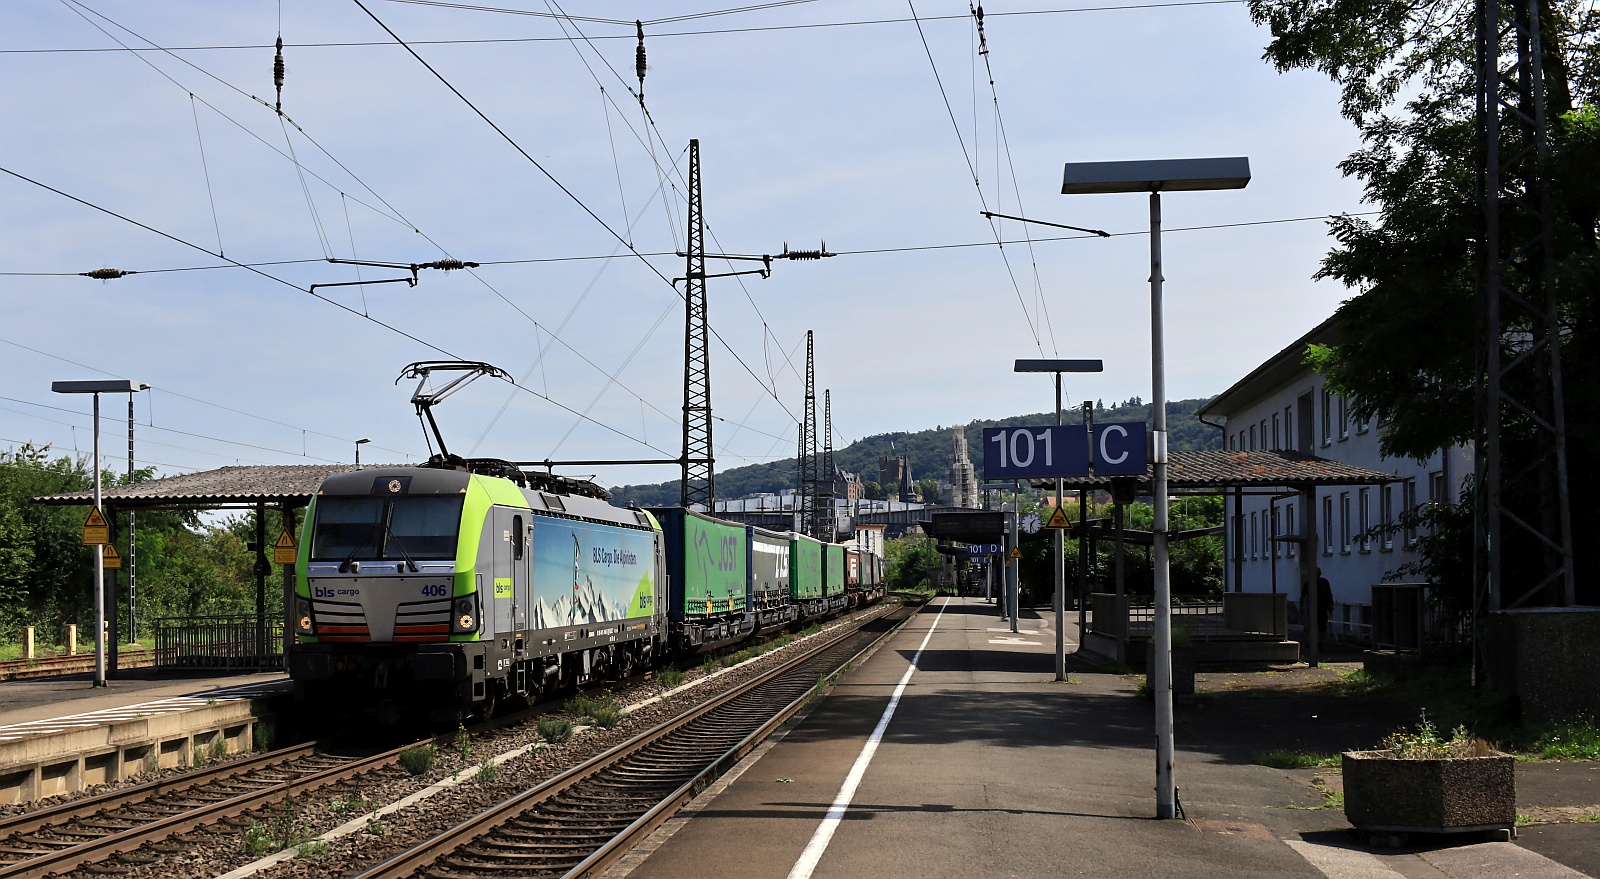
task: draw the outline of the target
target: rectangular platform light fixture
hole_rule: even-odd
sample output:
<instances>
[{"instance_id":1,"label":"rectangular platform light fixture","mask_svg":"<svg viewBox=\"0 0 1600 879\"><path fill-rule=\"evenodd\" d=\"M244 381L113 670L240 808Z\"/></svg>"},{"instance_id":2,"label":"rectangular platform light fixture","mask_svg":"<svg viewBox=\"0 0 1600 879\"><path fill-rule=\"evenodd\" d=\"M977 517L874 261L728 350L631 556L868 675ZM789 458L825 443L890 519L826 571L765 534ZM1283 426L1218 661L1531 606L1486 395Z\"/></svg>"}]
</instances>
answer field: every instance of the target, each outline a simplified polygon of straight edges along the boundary
<instances>
[{"instance_id":1,"label":"rectangular platform light fixture","mask_svg":"<svg viewBox=\"0 0 1600 879\"><path fill-rule=\"evenodd\" d=\"M52 392L59 393L132 393L148 389L150 385L126 380L85 380L83 381L53 381L51 387Z\"/></svg>"},{"instance_id":2,"label":"rectangular platform light fixture","mask_svg":"<svg viewBox=\"0 0 1600 879\"><path fill-rule=\"evenodd\" d=\"M1251 177L1247 157L1178 159L1065 163L1062 194L1088 194L1220 190L1245 188Z\"/></svg>"},{"instance_id":3,"label":"rectangular platform light fixture","mask_svg":"<svg viewBox=\"0 0 1600 879\"><path fill-rule=\"evenodd\" d=\"M1060 372L1083 373L1096 373L1104 371L1103 361L1098 359L1019 359L1015 361L1014 371L1020 373L1053 373Z\"/></svg>"}]
</instances>

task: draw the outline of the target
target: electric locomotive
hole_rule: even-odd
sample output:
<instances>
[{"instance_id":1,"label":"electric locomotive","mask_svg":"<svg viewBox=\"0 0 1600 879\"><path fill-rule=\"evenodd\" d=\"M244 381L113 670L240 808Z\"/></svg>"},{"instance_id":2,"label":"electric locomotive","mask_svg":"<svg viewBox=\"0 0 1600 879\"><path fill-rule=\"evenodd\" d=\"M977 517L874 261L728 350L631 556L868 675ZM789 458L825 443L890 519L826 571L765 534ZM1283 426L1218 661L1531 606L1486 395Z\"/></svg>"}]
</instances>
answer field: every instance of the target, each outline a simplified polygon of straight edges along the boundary
<instances>
[{"instance_id":1,"label":"electric locomotive","mask_svg":"<svg viewBox=\"0 0 1600 879\"><path fill-rule=\"evenodd\" d=\"M542 476L542 488L508 463L474 461L460 469L449 466L368 468L329 477L314 496L304 525L296 583L294 645L288 656L289 672L304 700L348 704L363 697L376 706L451 711L465 706L488 710L504 698L531 698L541 692L603 676L620 676L653 661L664 645L659 609L667 602L665 564L659 523L647 512L614 507L601 497L580 494L584 484Z\"/></svg>"}]
</instances>

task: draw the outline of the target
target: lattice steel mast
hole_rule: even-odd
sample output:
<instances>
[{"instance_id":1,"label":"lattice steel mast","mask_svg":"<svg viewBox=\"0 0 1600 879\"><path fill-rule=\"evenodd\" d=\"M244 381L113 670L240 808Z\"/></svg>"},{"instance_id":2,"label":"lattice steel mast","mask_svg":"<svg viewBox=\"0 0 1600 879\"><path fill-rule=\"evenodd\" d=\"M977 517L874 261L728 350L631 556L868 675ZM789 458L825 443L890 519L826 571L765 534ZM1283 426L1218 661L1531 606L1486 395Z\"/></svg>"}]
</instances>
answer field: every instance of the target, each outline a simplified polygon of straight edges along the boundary
<instances>
[{"instance_id":1,"label":"lattice steel mast","mask_svg":"<svg viewBox=\"0 0 1600 879\"><path fill-rule=\"evenodd\" d=\"M818 482L819 538L832 543L836 538L837 516L834 501L836 485L831 423L831 389L824 389L824 411L822 437L823 452Z\"/></svg>"},{"instance_id":2,"label":"lattice steel mast","mask_svg":"<svg viewBox=\"0 0 1600 879\"><path fill-rule=\"evenodd\" d=\"M805 398L800 440L799 463L799 488L800 532L817 538L819 529L817 503L817 438L813 332L808 329L806 343Z\"/></svg>"},{"instance_id":3,"label":"lattice steel mast","mask_svg":"<svg viewBox=\"0 0 1600 879\"><path fill-rule=\"evenodd\" d=\"M711 398L707 318L706 280L699 147L698 138L689 141L688 226L686 246L685 303L686 324L681 505L687 508L701 507L709 512L713 509L714 493Z\"/></svg>"},{"instance_id":4,"label":"lattice steel mast","mask_svg":"<svg viewBox=\"0 0 1600 879\"><path fill-rule=\"evenodd\" d=\"M1556 587L1542 603L1572 605L1575 595L1560 344L1561 330L1554 273L1546 96L1538 0L1478 0L1477 116L1480 141L1479 192L1484 228L1480 289L1479 386L1475 459L1478 596L1488 611L1517 607ZM1505 539L1508 535L1534 559L1537 576L1508 594L1504 578ZM1527 454L1517 454L1518 470L1506 473L1506 438L1527 442Z\"/></svg>"}]
</instances>

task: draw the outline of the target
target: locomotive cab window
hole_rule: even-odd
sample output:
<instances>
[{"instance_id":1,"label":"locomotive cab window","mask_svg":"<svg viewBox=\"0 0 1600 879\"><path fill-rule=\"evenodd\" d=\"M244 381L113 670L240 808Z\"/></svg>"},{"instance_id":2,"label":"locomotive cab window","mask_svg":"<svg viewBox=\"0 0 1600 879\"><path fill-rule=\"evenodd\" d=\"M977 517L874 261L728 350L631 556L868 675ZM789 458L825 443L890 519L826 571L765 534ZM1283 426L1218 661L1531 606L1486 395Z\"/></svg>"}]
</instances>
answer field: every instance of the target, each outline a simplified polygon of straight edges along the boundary
<instances>
[{"instance_id":1,"label":"locomotive cab window","mask_svg":"<svg viewBox=\"0 0 1600 879\"><path fill-rule=\"evenodd\" d=\"M318 499L311 557L315 561L367 560L397 558L420 560L452 559L455 555L463 501L460 495L409 495L390 498L366 496L324 496Z\"/></svg>"},{"instance_id":2,"label":"locomotive cab window","mask_svg":"<svg viewBox=\"0 0 1600 879\"><path fill-rule=\"evenodd\" d=\"M513 559L521 561L524 557L525 532L523 518L521 515L513 517L510 539Z\"/></svg>"}]
</instances>

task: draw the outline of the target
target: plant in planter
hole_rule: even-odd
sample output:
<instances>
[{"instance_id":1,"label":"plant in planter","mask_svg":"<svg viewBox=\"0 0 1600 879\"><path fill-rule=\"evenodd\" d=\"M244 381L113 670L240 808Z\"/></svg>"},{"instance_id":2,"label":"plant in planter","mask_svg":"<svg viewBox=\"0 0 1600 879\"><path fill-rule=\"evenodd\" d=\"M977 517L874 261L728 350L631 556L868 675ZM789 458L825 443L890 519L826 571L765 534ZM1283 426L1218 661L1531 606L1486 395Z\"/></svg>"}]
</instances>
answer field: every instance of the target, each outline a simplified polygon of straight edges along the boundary
<instances>
[{"instance_id":1,"label":"plant in planter","mask_svg":"<svg viewBox=\"0 0 1600 879\"><path fill-rule=\"evenodd\" d=\"M1514 828L1516 816L1514 758L1458 727L1446 737L1425 718L1414 731L1404 730L1389 735L1377 750L1346 752L1342 755L1346 816L1358 829L1380 833L1429 833L1507 830Z\"/></svg>"}]
</instances>

